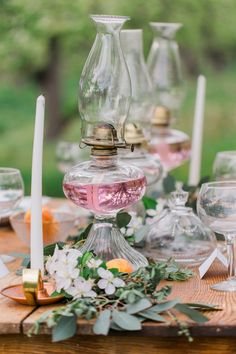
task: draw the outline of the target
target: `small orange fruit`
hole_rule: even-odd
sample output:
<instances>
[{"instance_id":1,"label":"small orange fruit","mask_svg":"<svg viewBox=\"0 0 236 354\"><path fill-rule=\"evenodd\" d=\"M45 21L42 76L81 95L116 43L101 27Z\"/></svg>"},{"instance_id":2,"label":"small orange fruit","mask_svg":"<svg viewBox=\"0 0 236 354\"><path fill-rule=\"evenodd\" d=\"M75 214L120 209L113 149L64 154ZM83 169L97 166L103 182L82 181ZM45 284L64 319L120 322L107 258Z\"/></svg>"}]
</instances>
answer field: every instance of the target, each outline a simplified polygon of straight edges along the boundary
<instances>
[{"instance_id":1,"label":"small orange fruit","mask_svg":"<svg viewBox=\"0 0 236 354\"><path fill-rule=\"evenodd\" d=\"M125 259L122 258L118 259L113 259L107 262L106 261L106 265L108 269L115 268L119 270L119 272L129 273L133 272L133 269L132 265Z\"/></svg>"},{"instance_id":2,"label":"small orange fruit","mask_svg":"<svg viewBox=\"0 0 236 354\"><path fill-rule=\"evenodd\" d=\"M48 207L43 207L42 210L42 216L43 228L43 232L44 240L46 241L47 238L54 235L58 230L58 221L54 218L53 214L49 209ZM24 220L25 222L30 224L31 220L31 211L29 210L25 213L24 218Z\"/></svg>"}]
</instances>

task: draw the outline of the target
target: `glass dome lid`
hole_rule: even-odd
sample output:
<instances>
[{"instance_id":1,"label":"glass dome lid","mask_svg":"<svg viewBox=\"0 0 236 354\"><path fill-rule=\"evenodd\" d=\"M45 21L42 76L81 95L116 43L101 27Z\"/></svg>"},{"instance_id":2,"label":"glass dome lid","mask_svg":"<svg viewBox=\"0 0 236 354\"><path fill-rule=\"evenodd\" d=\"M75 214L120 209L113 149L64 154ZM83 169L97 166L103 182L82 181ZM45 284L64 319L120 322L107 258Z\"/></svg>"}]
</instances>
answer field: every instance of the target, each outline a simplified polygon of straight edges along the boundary
<instances>
[{"instance_id":1,"label":"glass dome lid","mask_svg":"<svg viewBox=\"0 0 236 354\"><path fill-rule=\"evenodd\" d=\"M203 262L216 247L216 239L214 233L206 226L201 221L191 208L185 206L188 198L188 193L179 188L178 190L172 193L168 209L164 209L157 221L152 224L150 230L147 235L144 254L147 256L159 261L165 261L172 258L179 263L194 266Z\"/></svg>"}]
</instances>

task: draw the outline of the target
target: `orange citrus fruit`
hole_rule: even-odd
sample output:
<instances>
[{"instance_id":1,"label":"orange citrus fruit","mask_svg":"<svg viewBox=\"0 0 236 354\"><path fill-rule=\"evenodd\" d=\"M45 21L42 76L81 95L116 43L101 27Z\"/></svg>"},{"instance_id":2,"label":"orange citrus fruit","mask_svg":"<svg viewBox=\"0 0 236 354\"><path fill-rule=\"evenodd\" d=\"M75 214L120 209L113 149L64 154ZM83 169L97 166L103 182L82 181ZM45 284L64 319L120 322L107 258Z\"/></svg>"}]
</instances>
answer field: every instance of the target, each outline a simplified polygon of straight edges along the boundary
<instances>
[{"instance_id":1,"label":"orange citrus fruit","mask_svg":"<svg viewBox=\"0 0 236 354\"><path fill-rule=\"evenodd\" d=\"M129 273L133 272L133 269L131 264L125 259L119 258L121 259L113 259L107 262L106 261L106 265L108 269L115 268L119 270L119 272Z\"/></svg>"},{"instance_id":2,"label":"orange citrus fruit","mask_svg":"<svg viewBox=\"0 0 236 354\"><path fill-rule=\"evenodd\" d=\"M42 213L43 231L43 235L45 240L45 242L48 237L55 235L59 228L58 221L54 218L53 214L48 207L43 207L42 209ZM29 209L25 214L24 216L24 220L25 222L30 224L31 220L31 213Z\"/></svg>"}]
</instances>

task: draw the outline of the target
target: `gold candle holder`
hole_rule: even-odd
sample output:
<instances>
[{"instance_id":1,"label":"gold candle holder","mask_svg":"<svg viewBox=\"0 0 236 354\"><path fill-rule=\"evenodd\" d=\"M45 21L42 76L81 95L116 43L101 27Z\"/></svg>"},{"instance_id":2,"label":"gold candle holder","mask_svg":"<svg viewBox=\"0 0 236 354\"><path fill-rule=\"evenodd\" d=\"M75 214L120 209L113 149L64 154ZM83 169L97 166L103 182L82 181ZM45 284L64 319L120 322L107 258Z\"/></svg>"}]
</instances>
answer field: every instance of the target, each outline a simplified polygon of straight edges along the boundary
<instances>
[{"instance_id":1,"label":"gold candle holder","mask_svg":"<svg viewBox=\"0 0 236 354\"><path fill-rule=\"evenodd\" d=\"M1 292L2 295L11 299L21 304L33 306L43 305L47 305L56 303L63 299L63 295L50 296L55 290L55 285L49 282L43 281L42 276L40 270L30 269L24 269L22 277L22 283L6 287Z\"/></svg>"}]
</instances>

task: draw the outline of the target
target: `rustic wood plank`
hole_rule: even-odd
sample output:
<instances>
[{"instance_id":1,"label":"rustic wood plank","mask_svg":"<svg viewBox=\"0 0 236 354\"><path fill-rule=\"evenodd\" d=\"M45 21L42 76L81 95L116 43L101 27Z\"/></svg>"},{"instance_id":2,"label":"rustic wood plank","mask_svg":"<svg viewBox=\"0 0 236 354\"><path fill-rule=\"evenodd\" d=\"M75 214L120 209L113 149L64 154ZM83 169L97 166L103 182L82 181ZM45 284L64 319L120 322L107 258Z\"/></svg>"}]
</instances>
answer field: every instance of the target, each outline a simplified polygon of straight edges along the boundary
<instances>
[{"instance_id":1,"label":"rustic wood plank","mask_svg":"<svg viewBox=\"0 0 236 354\"><path fill-rule=\"evenodd\" d=\"M190 322L189 324L192 336L236 336L236 293L224 293L215 291L210 289L210 285L221 280L225 279L227 271L221 265L216 263L205 279L200 280L198 275L188 281L180 282L164 282L163 284L167 283L173 286L173 291L169 298L170 299L180 297L183 302L198 302L215 304L222 308L222 311L211 311L206 313L210 320L205 324L198 325ZM141 335L178 336L178 327L174 325L170 326L150 322L144 324L143 330L139 333ZM47 308L41 307L34 311L31 315L24 320L23 327L23 332L26 333ZM80 321L78 323L78 329L77 333L81 335L93 335L92 329L93 321ZM42 328L42 334L50 334L51 330L44 326ZM185 316L180 316L181 320L186 320ZM56 304L52 309L57 307Z\"/></svg>"},{"instance_id":2,"label":"rustic wood plank","mask_svg":"<svg viewBox=\"0 0 236 354\"><path fill-rule=\"evenodd\" d=\"M6 335L0 336L0 354L30 354L34 353L41 354L56 354L61 351L64 354L116 354L120 353L131 354L184 354L234 354L236 346L236 338L214 338L210 337L204 338L196 338L193 343L189 343L186 338L181 337L168 339L159 337L140 337L136 334L134 335L125 335L121 337L113 336L106 337L98 336L94 337L88 336L81 336L62 342L56 343L52 343L49 336L32 337L30 338L20 335Z\"/></svg>"},{"instance_id":3,"label":"rustic wood plank","mask_svg":"<svg viewBox=\"0 0 236 354\"><path fill-rule=\"evenodd\" d=\"M224 309L221 311L206 313L211 320L204 325L190 324L192 336L236 336L236 293L224 293L210 290L210 285L226 278L227 271L219 264L215 264L212 269L202 281L198 276L186 282L179 282L167 283L173 285L173 292L169 298L179 297L185 302L200 302L216 304ZM50 307L40 307L35 310L27 306L17 304L0 296L0 334L7 333L20 333L21 329L26 333L38 317ZM28 252L27 248L9 228L0 228L0 248L2 253L14 252ZM168 327L167 325L150 323L146 323L142 332L137 336L157 336L177 336L178 328L174 326ZM82 321L78 321L78 334L83 335L92 335L92 322ZM0 279L0 288L19 282L18 278L12 274L4 278ZM11 270L16 269L19 265L20 259L8 265ZM52 205L57 206L66 200L55 200ZM42 333L47 334L52 332L44 326ZM122 332L122 336L128 335ZM116 333L117 337L121 334Z\"/></svg>"},{"instance_id":4,"label":"rustic wood plank","mask_svg":"<svg viewBox=\"0 0 236 354\"><path fill-rule=\"evenodd\" d=\"M24 319L33 311L33 307L29 307L22 305L17 304L9 299L6 298L0 295L0 334L13 333L21 333L21 324ZM28 253L28 247L24 245L12 230L9 226L7 227L0 227L0 247L1 253L6 254L13 252L22 253ZM16 276L14 272L13 272L0 279L0 290L9 285L13 285L18 283L21 281L20 277ZM16 270L19 266L22 260L18 258L13 262L6 264L7 268L11 271Z\"/></svg>"},{"instance_id":5,"label":"rustic wood plank","mask_svg":"<svg viewBox=\"0 0 236 354\"><path fill-rule=\"evenodd\" d=\"M21 333L22 330L21 325L23 321L27 316L31 314L35 307L21 305L16 303L11 300L4 297L0 294L0 334L13 333ZM19 283L20 278L13 273L11 273L5 277L0 279L0 289L1 289L9 285L13 285Z\"/></svg>"},{"instance_id":6,"label":"rustic wood plank","mask_svg":"<svg viewBox=\"0 0 236 354\"><path fill-rule=\"evenodd\" d=\"M0 295L0 334L11 333L20 333L22 321L36 308L34 307L21 305L14 302ZM13 252L29 254L29 249L18 237L13 231L9 225L5 226L0 226L0 249L2 254L8 254ZM21 265L22 259L19 258L5 266L13 273L8 274L6 277L0 278L0 290L7 286L16 284L21 282L21 277L17 277L14 273L16 269ZM62 204L67 202L66 199L53 199L50 203L50 207L56 208Z\"/></svg>"}]
</instances>

